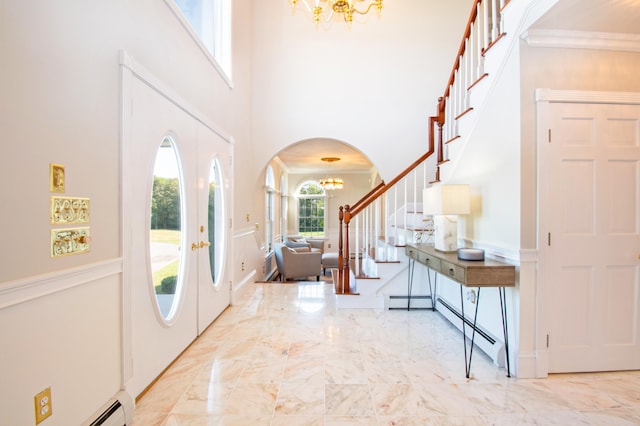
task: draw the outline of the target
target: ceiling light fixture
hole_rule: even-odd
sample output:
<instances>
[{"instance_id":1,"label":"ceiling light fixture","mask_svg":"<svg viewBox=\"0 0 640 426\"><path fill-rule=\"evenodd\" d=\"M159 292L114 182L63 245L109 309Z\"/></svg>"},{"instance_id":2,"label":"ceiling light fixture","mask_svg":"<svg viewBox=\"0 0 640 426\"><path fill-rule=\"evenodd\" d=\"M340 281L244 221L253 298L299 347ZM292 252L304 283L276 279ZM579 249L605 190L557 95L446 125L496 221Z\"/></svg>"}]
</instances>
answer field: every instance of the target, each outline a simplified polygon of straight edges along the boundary
<instances>
[{"instance_id":1,"label":"ceiling light fixture","mask_svg":"<svg viewBox=\"0 0 640 426\"><path fill-rule=\"evenodd\" d=\"M319 184L326 190L330 190L343 189L344 183L341 178L327 178L323 179L320 179ZM320 161L331 163L341 160L339 157L322 157Z\"/></svg>"},{"instance_id":2,"label":"ceiling light fixture","mask_svg":"<svg viewBox=\"0 0 640 426\"><path fill-rule=\"evenodd\" d=\"M322 18L325 22L329 22L332 18L334 14L342 14L344 21L349 24L352 23L354 14L366 15L371 9L375 7L380 15L383 7L383 0L289 0L294 11L298 1L302 2L307 10L313 14L314 23L318 24ZM361 8L357 8L356 5L361 5Z\"/></svg>"}]
</instances>

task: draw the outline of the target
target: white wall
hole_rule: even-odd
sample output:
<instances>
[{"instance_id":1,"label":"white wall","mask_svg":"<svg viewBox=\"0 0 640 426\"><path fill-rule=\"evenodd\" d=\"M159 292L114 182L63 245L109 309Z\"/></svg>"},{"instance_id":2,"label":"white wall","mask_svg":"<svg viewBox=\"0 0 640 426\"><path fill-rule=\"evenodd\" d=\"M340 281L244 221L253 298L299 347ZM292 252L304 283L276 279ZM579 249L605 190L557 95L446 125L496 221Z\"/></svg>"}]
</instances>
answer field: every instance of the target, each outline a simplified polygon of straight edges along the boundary
<instances>
[{"instance_id":1,"label":"white wall","mask_svg":"<svg viewBox=\"0 0 640 426\"><path fill-rule=\"evenodd\" d=\"M344 141L366 154L385 180L391 179L427 150L428 117L436 113L437 98L443 94L473 2L469 0L440 2L416 0L386 2L381 18L370 16L366 25L354 24L350 32L339 22L316 29L310 17L300 8L293 17L288 2L254 2L253 113L257 169L285 146L310 138L325 137Z\"/></svg>"},{"instance_id":2,"label":"white wall","mask_svg":"<svg viewBox=\"0 0 640 426\"><path fill-rule=\"evenodd\" d=\"M34 424L33 396L51 385L54 414L47 424L79 424L120 389L122 369L120 342L122 338L121 302L120 189L128 182L120 182L120 107L119 52L123 49L205 116L234 138L236 159L251 156L250 103L250 42L251 0L234 0L234 27L233 86L232 90L194 43L164 2L155 0L93 2L66 0L39 3L11 0L0 3L0 94L0 127L3 131L4 175L0 213L3 241L0 281L0 378L0 424ZM49 254L49 163L63 164L66 169L66 196L91 198L91 251L85 254L52 259ZM255 181L239 173L233 187L242 194L255 192ZM241 205L233 207L238 216L251 207L243 197L234 197Z\"/></svg>"}]
</instances>

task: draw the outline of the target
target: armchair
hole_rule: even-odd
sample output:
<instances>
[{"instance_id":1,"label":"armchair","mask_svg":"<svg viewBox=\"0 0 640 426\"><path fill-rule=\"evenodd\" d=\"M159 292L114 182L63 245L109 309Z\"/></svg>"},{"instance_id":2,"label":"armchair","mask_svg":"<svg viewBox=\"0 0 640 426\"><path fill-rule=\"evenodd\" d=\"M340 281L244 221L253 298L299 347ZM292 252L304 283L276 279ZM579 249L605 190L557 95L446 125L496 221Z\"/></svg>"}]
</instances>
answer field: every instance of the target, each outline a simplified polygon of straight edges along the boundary
<instances>
[{"instance_id":1,"label":"armchair","mask_svg":"<svg viewBox=\"0 0 640 426\"><path fill-rule=\"evenodd\" d=\"M296 249L290 248L285 245L279 243L274 246L277 268L280 275L280 280L285 281L290 278L299 278L303 277L316 276L316 280L319 281L319 277L322 269L322 254L318 251L311 251L307 248L300 248Z\"/></svg>"},{"instance_id":2,"label":"armchair","mask_svg":"<svg viewBox=\"0 0 640 426\"><path fill-rule=\"evenodd\" d=\"M285 236L285 246L292 248L302 248L306 247L310 249L310 251L319 251L320 253L324 253L324 239L320 239L306 238L302 236L298 235Z\"/></svg>"}]
</instances>

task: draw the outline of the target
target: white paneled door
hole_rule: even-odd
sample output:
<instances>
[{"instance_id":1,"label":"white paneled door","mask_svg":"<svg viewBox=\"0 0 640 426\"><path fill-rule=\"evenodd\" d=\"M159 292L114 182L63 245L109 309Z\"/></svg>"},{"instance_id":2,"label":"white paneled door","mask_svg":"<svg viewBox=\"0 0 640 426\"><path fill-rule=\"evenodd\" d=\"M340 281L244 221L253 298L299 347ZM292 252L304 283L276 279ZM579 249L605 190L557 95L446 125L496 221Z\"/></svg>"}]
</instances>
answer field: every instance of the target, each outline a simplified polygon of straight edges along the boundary
<instances>
[{"instance_id":1,"label":"white paneled door","mask_svg":"<svg viewBox=\"0 0 640 426\"><path fill-rule=\"evenodd\" d=\"M544 264L542 277L544 289L548 329L549 372L571 372L640 369L640 106L599 103L552 103L549 107L549 140L545 141L547 157L540 160L548 165L546 187L542 188L541 212L543 227L541 231L541 260Z\"/></svg>"},{"instance_id":2,"label":"white paneled door","mask_svg":"<svg viewBox=\"0 0 640 426\"><path fill-rule=\"evenodd\" d=\"M230 287L229 268L225 267L229 246L229 215L231 203L230 175L231 144L208 124L190 111L188 107L166 94L155 80L146 81L138 74L132 75L125 72L123 103L123 230L125 339L123 348L125 364L124 380L130 393L137 396L230 304Z\"/></svg>"}]
</instances>

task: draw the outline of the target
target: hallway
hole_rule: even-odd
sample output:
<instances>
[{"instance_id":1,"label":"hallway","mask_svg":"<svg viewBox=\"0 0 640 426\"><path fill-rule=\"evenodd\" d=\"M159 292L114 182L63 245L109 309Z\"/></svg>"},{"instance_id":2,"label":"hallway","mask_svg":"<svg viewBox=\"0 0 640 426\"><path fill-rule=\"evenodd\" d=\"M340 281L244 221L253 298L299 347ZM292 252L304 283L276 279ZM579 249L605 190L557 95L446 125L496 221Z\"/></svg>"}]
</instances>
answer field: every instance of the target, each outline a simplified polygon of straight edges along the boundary
<instances>
[{"instance_id":1,"label":"hallway","mask_svg":"<svg viewBox=\"0 0 640 426\"><path fill-rule=\"evenodd\" d=\"M227 310L185 352L138 402L134 420L134 426L163 425L513 425L521 424L556 425L640 425L640 372L557 375L538 380L509 379L480 350L474 353L471 380L465 380L463 350L459 331L438 314L430 311L337 310L331 285L321 282L280 284L254 284L244 300Z\"/></svg>"}]
</instances>

